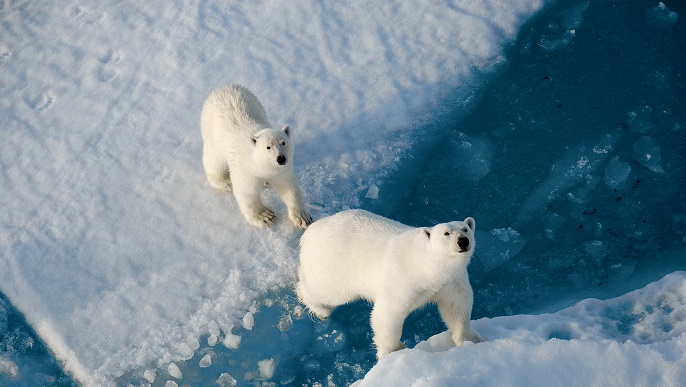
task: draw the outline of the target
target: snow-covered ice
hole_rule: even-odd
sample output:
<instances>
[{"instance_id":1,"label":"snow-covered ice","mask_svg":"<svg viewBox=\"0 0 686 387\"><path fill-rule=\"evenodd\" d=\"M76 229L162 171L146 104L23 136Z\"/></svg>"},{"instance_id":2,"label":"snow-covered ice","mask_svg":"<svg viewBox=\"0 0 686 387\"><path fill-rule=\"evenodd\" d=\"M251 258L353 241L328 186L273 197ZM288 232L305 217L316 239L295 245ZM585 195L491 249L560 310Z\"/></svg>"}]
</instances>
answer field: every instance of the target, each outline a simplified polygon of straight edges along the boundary
<instances>
[{"instance_id":1,"label":"snow-covered ice","mask_svg":"<svg viewBox=\"0 0 686 387\"><path fill-rule=\"evenodd\" d=\"M445 386L454 385L477 386L549 386L553 385L576 386L602 385L615 386L679 386L686 380L686 272L676 272L655 283L621 297L604 301L589 299L553 314L508 316L479 319L472 326L490 341L478 344L469 343L458 348L450 348L448 333L440 334L418 344L414 350L404 350L390 355L373 368L357 386Z\"/></svg>"},{"instance_id":2,"label":"snow-covered ice","mask_svg":"<svg viewBox=\"0 0 686 387\"><path fill-rule=\"evenodd\" d=\"M617 296L684 267L686 236L684 102L683 5L675 1L599 2L560 0L385 2L248 2L210 0L178 3L107 1L90 4L71 1L0 2L0 207L0 384L70 385L50 354L79 384L234 385L253 383L345 385L362 378L373 365L367 305L361 303L339 308L328 322L312 322L290 293L296 265L298 232L283 221L285 209L271 193L265 197L280 216L272 230L252 229L243 222L232 197L215 195L205 181L200 158L199 110L208 92L227 82L250 86L265 106L271 122L293 127L296 170L314 214L321 216L344 208L363 207L415 226L475 216L480 233L470 275L475 291L474 324L491 342L446 350L444 334L383 360L361 384L398 377L421 386L487 382L491 371L513 384L678 383L684 379L684 274L679 271L642 290L608 301L589 300L559 311L582 298ZM432 307L409 316L404 341L410 346L444 329ZM617 379L603 379L610 369Z\"/></svg>"}]
</instances>

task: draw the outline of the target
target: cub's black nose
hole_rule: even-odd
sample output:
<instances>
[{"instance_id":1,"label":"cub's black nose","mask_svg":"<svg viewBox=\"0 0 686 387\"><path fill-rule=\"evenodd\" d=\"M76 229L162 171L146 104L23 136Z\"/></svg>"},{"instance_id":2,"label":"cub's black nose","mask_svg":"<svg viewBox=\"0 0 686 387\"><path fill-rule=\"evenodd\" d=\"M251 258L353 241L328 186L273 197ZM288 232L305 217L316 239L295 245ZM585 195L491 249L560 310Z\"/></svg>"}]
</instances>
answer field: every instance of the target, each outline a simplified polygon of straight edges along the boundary
<instances>
[{"instance_id":1,"label":"cub's black nose","mask_svg":"<svg viewBox=\"0 0 686 387\"><path fill-rule=\"evenodd\" d=\"M287 160L285 155L280 154L280 155L277 156L276 160L279 165L283 165L287 163L286 162Z\"/></svg>"},{"instance_id":2,"label":"cub's black nose","mask_svg":"<svg viewBox=\"0 0 686 387\"><path fill-rule=\"evenodd\" d=\"M465 237L459 237L457 243L461 250L464 251L468 249L469 245L469 239Z\"/></svg>"}]
</instances>

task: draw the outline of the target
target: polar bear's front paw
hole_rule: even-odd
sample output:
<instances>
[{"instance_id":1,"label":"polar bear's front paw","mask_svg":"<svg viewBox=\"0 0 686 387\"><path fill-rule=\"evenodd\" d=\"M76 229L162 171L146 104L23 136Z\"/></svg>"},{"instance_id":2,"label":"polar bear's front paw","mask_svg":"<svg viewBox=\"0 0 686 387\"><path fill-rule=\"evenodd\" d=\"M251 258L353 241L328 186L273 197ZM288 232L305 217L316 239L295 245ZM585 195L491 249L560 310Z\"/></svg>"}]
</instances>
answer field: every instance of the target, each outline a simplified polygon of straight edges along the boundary
<instances>
[{"instance_id":1,"label":"polar bear's front paw","mask_svg":"<svg viewBox=\"0 0 686 387\"><path fill-rule=\"evenodd\" d=\"M309 213L308 212L303 210L298 214L290 214L289 217L291 221L297 228L304 229L308 227L313 221L313 220Z\"/></svg>"},{"instance_id":2,"label":"polar bear's front paw","mask_svg":"<svg viewBox=\"0 0 686 387\"><path fill-rule=\"evenodd\" d=\"M254 225L259 228L265 228L271 226L276 216L274 212L270 209L266 208L255 215L253 219L250 219L250 223Z\"/></svg>"},{"instance_id":3,"label":"polar bear's front paw","mask_svg":"<svg viewBox=\"0 0 686 387\"><path fill-rule=\"evenodd\" d=\"M456 346L461 346L465 341L469 341L473 343L479 343L487 341L478 333L474 330L470 328L465 332L461 335L457 337L453 336L453 340Z\"/></svg>"},{"instance_id":4,"label":"polar bear's front paw","mask_svg":"<svg viewBox=\"0 0 686 387\"><path fill-rule=\"evenodd\" d=\"M378 360L394 351L401 350L407 348L405 344L399 341L394 345L390 346L377 346L377 360Z\"/></svg>"},{"instance_id":5,"label":"polar bear's front paw","mask_svg":"<svg viewBox=\"0 0 686 387\"><path fill-rule=\"evenodd\" d=\"M479 343L487 341L478 333L472 329L470 333L465 336L465 339L474 343Z\"/></svg>"}]
</instances>

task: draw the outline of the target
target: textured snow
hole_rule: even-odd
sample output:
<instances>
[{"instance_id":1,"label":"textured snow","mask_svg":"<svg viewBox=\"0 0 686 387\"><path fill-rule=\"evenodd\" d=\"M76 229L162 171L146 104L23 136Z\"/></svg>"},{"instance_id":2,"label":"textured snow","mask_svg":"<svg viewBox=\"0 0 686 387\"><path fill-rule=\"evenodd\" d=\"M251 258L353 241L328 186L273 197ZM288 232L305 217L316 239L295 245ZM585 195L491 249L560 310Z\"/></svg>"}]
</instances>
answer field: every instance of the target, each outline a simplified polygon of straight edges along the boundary
<instances>
[{"instance_id":1,"label":"textured snow","mask_svg":"<svg viewBox=\"0 0 686 387\"><path fill-rule=\"evenodd\" d=\"M490 341L477 344L467 343L460 347L450 348L450 338L446 331L418 344L414 349L396 352L379 362L356 386L400 385L407 386L446 386L450 385L489 386L517 385L536 386L564 385L571 386L606 385L677 386L686 381L686 272L676 272L644 288L610 300L587 299L571 307L552 314L507 316L481 319L473 322L473 327Z\"/></svg>"},{"instance_id":2,"label":"textured snow","mask_svg":"<svg viewBox=\"0 0 686 387\"><path fill-rule=\"evenodd\" d=\"M266 197L280 216L272 230L254 230L243 222L231 197L216 196L205 182L200 161L201 141L198 125L201 103L211 90L224 83L240 83L251 88L262 101L273 124L289 124L293 129L298 174L315 214L359 206L362 196L378 197L378 179L392 171L402 155L441 139L418 129L440 114L441 107L453 100L467 111L494 73L505 64L504 49L526 20L543 6L543 0L456 2L301 2L158 2L104 1L93 3L70 1L2 2L0 9L0 125L3 131L0 154L0 290L21 312L65 368L77 380L85 385L154 377L153 368L181 377L175 363L194 357L203 334L234 349L241 340L231 333L234 327L251 325L248 316L253 301L267 292L290 287L295 270L298 233L283 221L285 210L271 194ZM488 143L476 144L482 165L474 179L488 172ZM228 374L218 379L219 384L233 384ZM6 374L14 372L12 365L3 365Z\"/></svg>"}]
</instances>

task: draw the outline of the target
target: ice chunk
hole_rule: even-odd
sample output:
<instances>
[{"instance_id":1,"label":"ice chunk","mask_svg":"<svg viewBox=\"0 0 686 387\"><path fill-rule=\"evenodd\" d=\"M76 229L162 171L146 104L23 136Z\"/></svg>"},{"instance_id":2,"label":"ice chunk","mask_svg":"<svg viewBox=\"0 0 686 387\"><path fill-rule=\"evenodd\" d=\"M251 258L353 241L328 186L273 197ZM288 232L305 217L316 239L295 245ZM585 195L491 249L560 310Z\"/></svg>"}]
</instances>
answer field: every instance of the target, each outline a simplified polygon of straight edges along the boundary
<instances>
[{"instance_id":1,"label":"ice chunk","mask_svg":"<svg viewBox=\"0 0 686 387\"><path fill-rule=\"evenodd\" d=\"M553 213L545 220L544 225L544 231L546 236L553 241L557 239L557 232L559 228L563 225L564 221L564 217L558 214Z\"/></svg>"},{"instance_id":2,"label":"ice chunk","mask_svg":"<svg viewBox=\"0 0 686 387\"><path fill-rule=\"evenodd\" d=\"M451 140L450 144L451 148L450 152L455 156L444 162L452 164L454 173L465 179L476 183L486 176L487 176L491 169L492 160L494 156L494 145L488 138L471 138L463 133L458 133L457 138Z\"/></svg>"},{"instance_id":3,"label":"ice chunk","mask_svg":"<svg viewBox=\"0 0 686 387\"><path fill-rule=\"evenodd\" d=\"M594 184L595 180L593 175L596 171L605 161L621 136L619 132L615 131L601 136L593 142L585 141L579 145L570 149L559 159L551 167L549 178L538 186L524 201L518 210L517 219L517 225L522 226L535 219L544 215L548 204L557 199L569 189L580 183Z\"/></svg>"},{"instance_id":4,"label":"ice chunk","mask_svg":"<svg viewBox=\"0 0 686 387\"><path fill-rule=\"evenodd\" d=\"M221 387L233 387L237 385L237 381L227 373L222 373L218 379L214 382L217 384Z\"/></svg>"},{"instance_id":5,"label":"ice chunk","mask_svg":"<svg viewBox=\"0 0 686 387\"><path fill-rule=\"evenodd\" d=\"M197 350L200 346L200 344L196 337L190 336L186 339L185 344L193 351Z\"/></svg>"},{"instance_id":6,"label":"ice chunk","mask_svg":"<svg viewBox=\"0 0 686 387\"><path fill-rule=\"evenodd\" d=\"M156 378L156 372L157 371L148 369L149 370L145 370L143 374L144 379L150 383L154 383L154 382Z\"/></svg>"},{"instance_id":7,"label":"ice chunk","mask_svg":"<svg viewBox=\"0 0 686 387\"><path fill-rule=\"evenodd\" d=\"M588 8L590 2L586 1L572 5L561 14L562 19L558 22L552 23L548 25L548 32L539 40L538 44L544 51L551 52L566 46L571 42L576 35L576 31L583 23L583 14Z\"/></svg>"},{"instance_id":8,"label":"ice chunk","mask_svg":"<svg viewBox=\"0 0 686 387\"><path fill-rule=\"evenodd\" d=\"M630 173L631 169L630 164L624 161L619 160L619 156L614 156L608 163L605 168L605 182L609 187L614 188L620 188L624 186Z\"/></svg>"},{"instance_id":9,"label":"ice chunk","mask_svg":"<svg viewBox=\"0 0 686 387\"><path fill-rule=\"evenodd\" d=\"M592 258L594 260L598 263L601 263L604 259L607 253L608 245L607 241L594 240L584 243L584 249L588 257Z\"/></svg>"},{"instance_id":10,"label":"ice chunk","mask_svg":"<svg viewBox=\"0 0 686 387\"><path fill-rule=\"evenodd\" d=\"M19 369L17 365L10 359L4 356L5 355L0 355L0 377L7 377L10 379L16 379L19 375Z\"/></svg>"},{"instance_id":11,"label":"ice chunk","mask_svg":"<svg viewBox=\"0 0 686 387\"><path fill-rule=\"evenodd\" d=\"M611 265L608 270L608 282L611 284L620 284L627 280L635 271L638 261L635 257L630 259L626 259L622 262L619 262Z\"/></svg>"},{"instance_id":12,"label":"ice chunk","mask_svg":"<svg viewBox=\"0 0 686 387\"><path fill-rule=\"evenodd\" d=\"M194 354L194 350L185 343L177 344L177 348L180 355L183 360L187 360L192 358Z\"/></svg>"},{"instance_id":13,"label":"ice chunk","mask_svg":"<svg viewBox=\"0 0 686 387\"><path fill-rule=\"evenodd\" d=\"M258 368L261 381L262 380L268 380L272 378L274 374L276 364L274 359L266 359L258 362Z\"/></svg>"},{"instance_id":14,"label":"ice chunk","mask_svg":"<svg viewBox=\"0 0 686 387\"><path fill-rule=\"evenodd\" d=\"M220 329L219 324L216 323L216 321L210 321L212 322L208 323L208 331L210 334L211 335L219 336L220 334Z\"/></svg>"},{"instance_id":15,"label":"ice chunk","mask_svg":"<svg viewBox=\"0 0 686 387\"><path fill-rule=\"evenodd\" d=\"M286 314L280 318L278 324L278 328L281 332L285 332L291 329L293 325L293 321L291 316L290 314Z\"/></svg>"},{"instance_id":16,"label":"ice chunk","mask_svg":"<svg viewBox=\"0 0 686 387\"><path fill-rule=\"evenodd\" d=\"M628 113L628 119L629 127L633 132L646 134L656 128L656 126L652 107L648 105L644 105L637 110L632 111Z\"/></svg>"},{"instance_id":17,"label":"ice chunk","mask_svg":"<svg viewBox=\"0 0 686 387\"><path fill-rule=\"evenodd\" d=\"M665 4L660 1L657 6L646 11L646 17L650 24L657 28L662 29L670 27L676 24L678 16L676 12L669 10Z\"/></svg>"},{"instance_id":18,"label":"ice chunk","mask_svg":"<svg viewBox=\"0 0 686 387\"><path fill-rule=\"evenodd\" d=\"M378 186L374 184L370 184L370 185L365 196L367 198L375 200L378 199L379 195L379 188Z\"/></svg>"},{"instance_id":19,"label":"ice chunk","mask_svg":"<svg viewBox=\"0 0 686 387\"><path fill-rule=\"evenodd\" d=\"M247 312L243 318L242 321L243 327L247 330L252 330L252 329L254 325L254 317L252 312Z\"/></svg>"},{"instance_id":20,"label":"ice chunk","mask_svg":"<svg viewBox=\"0 0 686 387\"><path fill-rule=\"evenodd\" d=\"M313 352L318 354L338 352L345 346L346 342L346 338L345 334L341 330L334 329L329 332L321 334L315 338L312 348Z\"/></svg>"},{"instance_id":21,"label":"ice chunk","mask_svg":"<svg viewBox=\"0 0 686 387\"><path fill-rule=\"evenodd\" d=\"M661 166L660 146L649 136L642 136L634 143L633 150L634 159L647 168L656 173L665 173Z\"/></svg>"},{"instance_id":22,"label":"ice chunk","mask_svg":"<svg viewBox=\"0 0 686 387\"><path fill-rule=\"evenodd\" d=\"M241 341L241 337L240 336L229 333L227 333L222 343L226 348L233 349L237 349L239 346Z\"/></svg>"},{"instance_id":23,"label":"ice chunk","mask_svg":"<svg viewBox=\"0 0 686 387\"><path fill-rule=\"evenodd\" d=\"M174 381L170 381L172 380L165 382L165 387L178 387L178 384Z\"/></svg>"},{"instance_id":24,"label":"ice chunk","mask_svg":"<svg viewBox=\"0 0 686 387\"><path fill-rule=\"evenodd\" d=\"M178 366L173 362L169 364L167 368L169 375L177 379L182 379L182 374Z\"/></svg>"},{"instance_id":25,"label":"ice chunk","mask_svg":"<svg viewBox=\"0 0 686 387\"><path fill-rule=\"evenodd\" d=\"M207 354L200 360L199 365L201 368L205 368L209 367L212 363L211 355Z\"/></svg>"},{"instance_id":26,"label":"ice chunk","mask_svg":"<svg viewBox=\"0 0 686 387\"><path fill-rule=\"evenodd\" d=\"M510 227L506 228L494 229L489 232L477 230L475 238L479 246L476 253L483 268L487 272L503 264L519 253L524 246L525 242L518 231Z\"/></svg>"},{"instance_id":27,"label":"ice chunk","mask_svg":"<svg viewBox=\"0 0 686 387\"><path fill-rule=\"evenodd\" d=\"M218 340L218 336L215 334L211 334L208 338L207 340L208 346L212 347L215 346Z\"/></svg>"}]
</instances>

